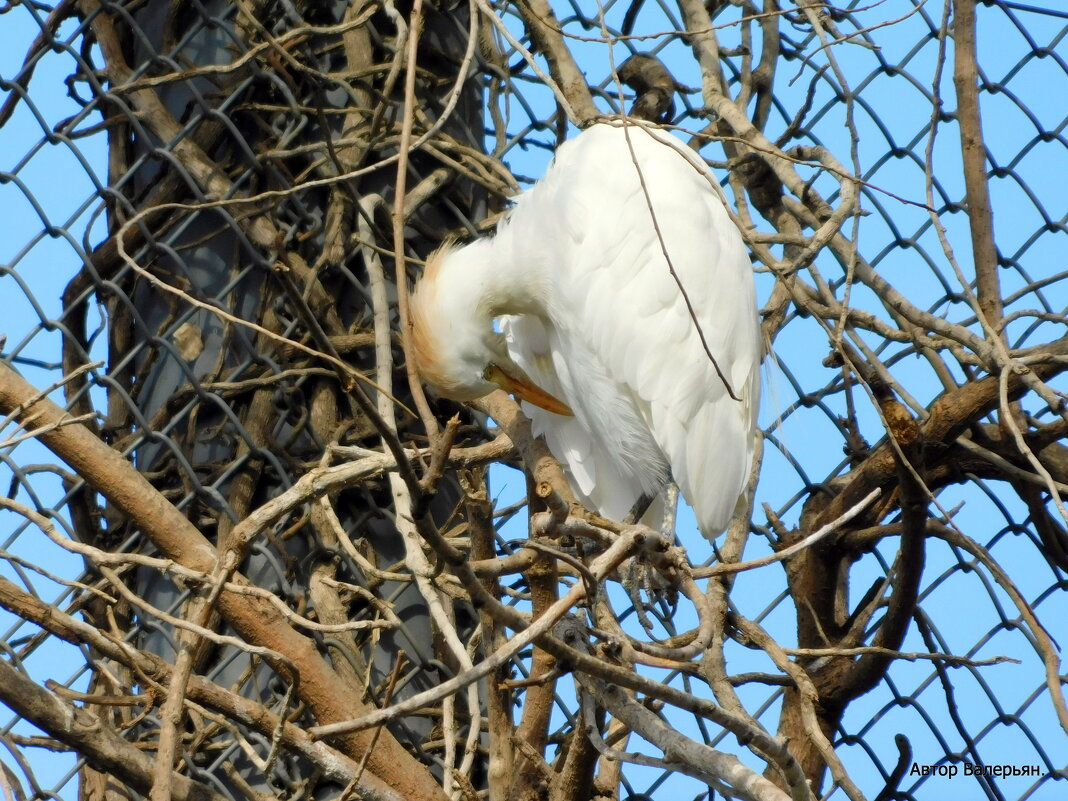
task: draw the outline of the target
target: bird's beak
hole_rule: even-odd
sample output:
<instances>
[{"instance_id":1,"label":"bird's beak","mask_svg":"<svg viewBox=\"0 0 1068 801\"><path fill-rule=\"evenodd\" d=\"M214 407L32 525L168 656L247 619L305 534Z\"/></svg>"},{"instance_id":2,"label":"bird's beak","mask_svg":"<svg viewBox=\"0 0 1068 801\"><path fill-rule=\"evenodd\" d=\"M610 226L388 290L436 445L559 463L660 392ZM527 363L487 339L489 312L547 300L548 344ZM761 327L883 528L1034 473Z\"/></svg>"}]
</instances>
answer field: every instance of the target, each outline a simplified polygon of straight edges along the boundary
<instances>
[{"instance_id":1,"label":"bird's beak","mask_svg":"<svg viewBox=\"0 0 1068 801\"><path fill-rule=\"evenodd\" d=\"M495 364L490 364L484 372L484 377L488 380L494 382L507 392L513 394L517 399L526 401L543 409L562 416L574 416L569 406L535 384L528 376L517 370L510 372Z\"/></svg>"}]
</instances>

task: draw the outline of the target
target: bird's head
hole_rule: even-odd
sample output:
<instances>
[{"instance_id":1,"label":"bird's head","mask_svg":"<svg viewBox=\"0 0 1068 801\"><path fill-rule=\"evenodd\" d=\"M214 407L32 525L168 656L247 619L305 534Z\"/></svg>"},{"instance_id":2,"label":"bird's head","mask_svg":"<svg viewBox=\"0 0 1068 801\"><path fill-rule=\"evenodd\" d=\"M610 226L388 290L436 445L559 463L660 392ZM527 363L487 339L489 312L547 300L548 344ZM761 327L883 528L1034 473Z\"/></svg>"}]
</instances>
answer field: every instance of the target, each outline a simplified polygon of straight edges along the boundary
<instances>
[{"instance_id":1,"label":"bird's head","mask_svg":"<svg viewBox=\"0 0 1068 801\"><path fill-rule=\"evenodd\" d=\"M505 338L493 328L494 317L503 312L492 288L487 282L479 280L480 271L463 269L477 261L476 245L461 249L446 244L429 257L423 276L414 289L410 300L411 354L417 370L425 382L440 395L460 401L474 400L500 388L535 405L560 415L571 415L572 411L567 405L535 384L508 354Z\"/></svg>"}]
</instances>

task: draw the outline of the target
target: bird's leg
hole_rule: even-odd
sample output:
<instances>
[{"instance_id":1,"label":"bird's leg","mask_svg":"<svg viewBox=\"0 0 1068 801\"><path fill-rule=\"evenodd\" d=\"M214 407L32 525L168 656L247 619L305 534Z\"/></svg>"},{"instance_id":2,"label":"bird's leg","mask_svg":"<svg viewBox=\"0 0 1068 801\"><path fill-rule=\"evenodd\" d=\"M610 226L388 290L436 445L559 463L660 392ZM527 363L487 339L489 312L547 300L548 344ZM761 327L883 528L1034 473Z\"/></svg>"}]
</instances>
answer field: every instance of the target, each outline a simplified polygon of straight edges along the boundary
<instances>
[{"instance_id":1,"label":"bird's leg","mask_svg":"<svg viewBox=\"0 0 1068 801\"><path fill-rule=\"evenodd\" d=\"M647 565L638 557L632 555L621 567L620 571L623 585L631 602L637 618L646 632L652 633L653 625L646 615L644 603L641 598L641 589L649 590L648 583ZM638 498L622 522L626 525L632 525L642 518L656 497L651 494L645 493Z\"/></svg>"},{"instance_id":2,"label":"bird's leg","mask_svg":"<svg viewBox=\"0 0 1068 801\"><path fill-rule=\"evenodd\" d=\"M672 542L677 542L676 535L676 520L678 503L680 492L677 484L672 480L670 480L663 491L664 509L660 532L665 537Z\"/></svg>"},{"instance_id":3,"label":"bird's leg","mask_svg":"<svg viewBox=\"0 0 1068 801\"><path fill-rule=\"evenodd\" d=\"M648 614L648 604L660 602L674 603L675 590L665 585L662 578L649 564L639 557L631 557L620 569L622 583L631 601L637 618L648 634L653 635L654 625ZM661 494L644 494L638 499L622 522L629 525L637 522L645 516L656 501L663 501L663 510L658 512L661 516L659 531L671 541L675 542L675 523L679 492L677 484L669 477ZM640 598L643 590L649 599L646 603Z\"/></svg>"},{"instance_id":4,"label":"bird's leg","mask_svg":"<svg viewBox=\"0 0 1068 801\"><path fill-rule=\"evenodd\" d=\"M626 516L621 522L626 525L632 525L638 522L649 508L656 496L648 493L643 493L636 501Z\"/></svg>"},{"instance_id":5,"label":"bird's leg","mask_svg":"<svg viewBox=\"0 0 1068 801\"><path fill-rule=\"evenodd\" d=\"M632 604L636 616L646 633L652 636L654 629L654 623L649 619L646 609L646 604L640 596L643 589L651 596L653 591L650 585L650 577L647 564L637 557L630 557L621 567L622 583Z\"/></svg>"}]
</instances>

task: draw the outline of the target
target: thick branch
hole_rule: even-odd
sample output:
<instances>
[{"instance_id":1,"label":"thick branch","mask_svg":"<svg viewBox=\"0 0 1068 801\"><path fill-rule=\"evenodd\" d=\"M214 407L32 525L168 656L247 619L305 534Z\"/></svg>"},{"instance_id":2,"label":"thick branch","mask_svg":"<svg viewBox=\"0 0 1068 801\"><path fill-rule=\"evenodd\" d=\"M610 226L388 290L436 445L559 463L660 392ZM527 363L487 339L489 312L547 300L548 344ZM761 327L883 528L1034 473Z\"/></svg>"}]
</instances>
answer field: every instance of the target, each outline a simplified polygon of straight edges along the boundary
<instances>
[{"instance_id":1,"label":"thick branch","mask_svg":"<svg viewBox=\"0 0 1068 801\"><path fill-rule=\"evenodd\" d=\"M540 51L546 56L553 76L576 118L572 122L579 123L586 122L599 115L583 72L578 66L571 51L565 43L561 34L561 28L547 0L527 0L516 5Z\"/></svg>"},{"instance_id":2,"label":"thick branch","mask_svg":"<svg viewBox=\"0 0 1068 801\"><path fill-rule=\"evenodd\" d=\"M313 742L303 729L292 723L285 723L261 704L217 685L199 676L191 676L187 692L188 698L270 738L279 736L282 743L298 752L331 780L347 783L357 776L357 763L323 743ZM171 680L173 666L154 654L137 650L128 644L108 637L93 625L73 617L25 592L8 580L0 578L0 606L25 620L35 623L61 639L76 645L89 645L98 654L135 670L153 682L165 687ZM357 786L362 795L375 801L401 801L401 797L374 775L364 772Z\"/></svg>"},{"instance_id":3,"label":"thick branch","mask_svg":"<svg viewBox=\"0 0 1068 801\"><path fill-rule=\"evenodd\" d=\"M998 377L988 376L942 394L930 405L928 417L922 427L921 437L929 448L938 443L953 443L966 429L998 405ZM805 529L813 529L837 517L875 487L887 487L896 480L896 464L891 445L884 442L858 467L849 474L845 486L831 501L821 508L822 498L812 498L818 505L806 514L815 512L818 517ZM1044 381L1068 369L1068 364L1052 360L1032 366L1033 375ZM1008 394L1011 399L1016 400L1028 389L1021 377L1014 373L1008 377ZM1042 350L1051 356L1062 356L1068 353L1068 338L1062 338L1051 343Z\"/></svg>"},{"instance_id":4,"label":"thick branch","mask_svg":"<svg viewBox=\"0 0 1068 801\"><path fill-rule=\"evenodd\" d=\"M66 703L3 660L0 660L0 699L19 715L61 742L69 746L86 759L94 769L118 779L140 793L147 793L152 787L154 760L101 721L97 715ZM226 801L225 797L215 792L208 787L185 776L172 772L169 776L171 798L175 801Z\"/></svg>"},{"instance_id":5,"label":"thick branch","mask_svg":"<svg viewBox=\"0 0 1068 801\"><path fill-rule=\"evenodd\" d=\"M49 400L39 400L28 407L23 406L39 393L8 366L0 364L0 412L8 413L28 428L50 427L38 438L136 524L166 556L187 567L210 574L215 570L219 556L212 544L125 459L78 424L63 424L69 416ZM275 662L274 667L299 685L300 695L321 723L333 722L371 711L358 694L341 680L318 652L314 641L298 633L266 599L223 590L217 604L226 619L247 642L271 648L283 655L289 664ZM371 770L409 798L441 799L441 790L431 774L390 735L381 736L368 764ZM362 757L370 742L370 732L348 736L340 741L342 750L357 760ZM240 586L252 586L246 577L236 573L231 580Z\"/></svg>"},{"instance_id":6,"label":"thick branch","mask_svg":"<svg viewBox=\"0 0 1068 801\"><path fill-rule=\"evenodd\" d=\"M896 457L902 528L892 593L887 605L886 613L873 644L877 648L895 651L901 646L915 611L924 563L928 496L923 481L924 475L923 446L917 422L896 398L879 399L890 433L902 451ZM844 667L845 677L831 678L829 695L832 699L832 706L845 703L869 691L881 680L892 657L885 653L865 653L858 661L842 660L832 663L831 674ZM820 686L828 686L825 675L819 675Z\"/></svg>"},{"instance_id":7,"label":"thick branch","mask_svg":"<svg viewBox=\"0 0 1068 801\"><path fill-rule=\"evenodd\" d=\"M954 0L953 38L954 42L954 82L957 98L957 110L976 283L979 305L990 330L996 329L1003 314L999 276L997 272L998 261L993 228L993 217L986 170L986 150L983 137L978 94L978 66L976 44L975 0Z\"/></svg>"}]
</instances>

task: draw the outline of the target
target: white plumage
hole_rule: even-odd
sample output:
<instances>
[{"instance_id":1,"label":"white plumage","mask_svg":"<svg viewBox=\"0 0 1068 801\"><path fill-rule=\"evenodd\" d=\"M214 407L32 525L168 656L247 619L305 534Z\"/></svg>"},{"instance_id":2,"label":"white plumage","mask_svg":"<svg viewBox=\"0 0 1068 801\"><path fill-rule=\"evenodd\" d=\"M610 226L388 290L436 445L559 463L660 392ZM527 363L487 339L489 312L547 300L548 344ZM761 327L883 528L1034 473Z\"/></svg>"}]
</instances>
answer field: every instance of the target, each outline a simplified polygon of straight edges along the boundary
<instances>
[{"instance_id":1,"label":"white plumage","mask_svg":"<svg viewBox=\"0 0 1068 801\"><path fill-rule=\"evenodd\" d=\"M519 199L494 236L460 248L445 248L434 255L412 297L413 356L423 377L438 393L461 400L474 399L501 386L530 401L523 407L566 470L577 494L607 517L621 520L643 494L656 494L672 475L706 536L716 536L728 523L751 466L759 385L759 334L751 266L739 233L729 217L714 177L702 160L669 134L643 125L598 123L560 147L545 176ZM732 399L705 349L678 284L685 288L707 346L738 400Z\"/></svg>"}]
</instances>

